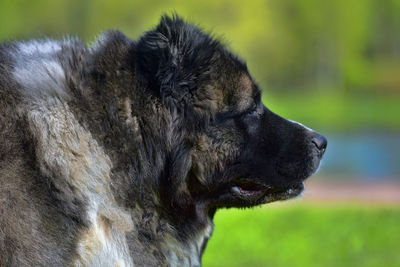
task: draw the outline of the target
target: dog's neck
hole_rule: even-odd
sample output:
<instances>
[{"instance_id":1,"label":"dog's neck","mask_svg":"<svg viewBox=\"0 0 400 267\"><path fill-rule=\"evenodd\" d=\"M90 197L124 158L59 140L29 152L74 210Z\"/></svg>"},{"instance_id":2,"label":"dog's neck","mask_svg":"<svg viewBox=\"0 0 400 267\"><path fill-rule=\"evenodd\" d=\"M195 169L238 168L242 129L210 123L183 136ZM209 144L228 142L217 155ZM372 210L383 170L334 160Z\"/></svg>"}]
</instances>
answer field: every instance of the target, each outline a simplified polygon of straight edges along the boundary
<instances>
[{"instance_id":1,"label":"dog's neck","mask_svg":"<svg viewBox=\"0 0 400 267\"><path fill-rule=\"evenodd\" d=\"M182 207L169 197L175 196L172 192L166 191L163 196L159 181L166 178L160 177L165 175L165 166L159 166L160 162L165 162L167 156L161 152L149 151L134 158L129 162L121 164L121 159L131 158L135 151L147 151L142 145L150 142L157 145L151 147L163 147L157 143L165 141L157 138L153 139L143 134L143 130L140 126L135 124L136 118L126 115L125 124L133 122L131 127L137 128L138 135L134 137L136 142L123 136L115 136L119 140L125 140L124 143L130 143L124 152L121 148L106 147L107 154L111 155L114 168L112 172L113 194L118 204L130 213L135 230L127 234L127 240L131 253L143 252L149 255L148 262L142 265L151 266L154 262L157 267L163 264L171 266L200 266L202 253L212 232L213 226L211 219L207 216L207 209L205 205L191 205ZM140 258L135 255L131 255L133 259ZM158 153L156 160L153 153ZM168 188L172 185L163 185ZM125 100L128 104L131 100ZM118 154L112 151L119 151Z\"/></svg>"},{"instance_id":2,"label":"dog's neck","mask_svg":"<svg viewBox=\"0 0 400 267\"><path fill-rule=\"evenodd\" d=\"M201 258L206 244L212 233L212 224L209 224L208 226L197 233L192 239L188 240L184 243L178 241L176 244L171 242L167 242L164 246L165 251L164 254L166 256L168 263L172 266L201 266Z\"/></svg>"},{"instance_id":3,"label":"dog's neck","mask_svg":"<svg viewBox=\"0 0 400 267\"><path fill-rule=\"evenodd\" d=\"M205 246L212 232L213 224L210 222L207 226L192 233L192 237L185 240L180 239L180 228L177 228L167 220L161 217L154 211L148 212L136 210L136 215L131 217L135 225L135 230L128 234L127 238L131 252L135 253L148 254L147 258L148 262L140 264L147 266L162 266L166 265L171 266L201 266L201 257ZM136 259L138 255L133 254L131 258Z\"/></svg>"}]
</instances>

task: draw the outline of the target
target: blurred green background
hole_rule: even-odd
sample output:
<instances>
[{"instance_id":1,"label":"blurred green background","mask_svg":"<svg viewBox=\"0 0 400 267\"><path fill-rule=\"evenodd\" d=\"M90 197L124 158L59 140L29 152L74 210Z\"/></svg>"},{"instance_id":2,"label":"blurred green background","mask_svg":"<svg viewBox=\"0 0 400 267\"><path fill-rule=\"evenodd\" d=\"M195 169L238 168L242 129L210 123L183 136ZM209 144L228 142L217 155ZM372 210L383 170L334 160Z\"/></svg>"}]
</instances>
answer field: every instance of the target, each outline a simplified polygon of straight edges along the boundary
<instances>
[{"instance_id":1,"label":"blurred green background","mask_svg":"<svg viewBox=\"0 0 400 267\"><path fill-rule=\"evenodd\" d=\"M246 60L253 76L263 90L263 101L269 108L285 117L302 122L327 136L329 140L328 149L319 174L311 178L303 198L283 204L274 204L251 210L227 210L217 213L215 231L204 256L203 266L400 266L400 229L400 96L400 0L272 0L256 1L220 0L186 1L182 0L142 1L71 0L67 1L35 0L0 0L0 40L39 38L61 38L67 34L81 38L88 45L105 29L119 29L134 40L157 24L161 14L175 12L219 37L237 54Z\"/></svg>"}]
</instances>

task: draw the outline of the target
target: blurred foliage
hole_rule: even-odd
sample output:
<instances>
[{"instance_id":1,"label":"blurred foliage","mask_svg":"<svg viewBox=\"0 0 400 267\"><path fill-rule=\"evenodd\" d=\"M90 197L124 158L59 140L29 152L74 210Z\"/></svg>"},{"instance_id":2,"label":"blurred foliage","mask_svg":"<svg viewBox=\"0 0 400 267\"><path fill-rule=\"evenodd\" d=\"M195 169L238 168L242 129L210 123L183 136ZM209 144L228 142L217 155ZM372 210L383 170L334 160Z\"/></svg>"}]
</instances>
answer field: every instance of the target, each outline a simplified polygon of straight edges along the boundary
<instances>
[{"instance_id":1,"label":"blurred foliage","mask_svg":"<svg viewBox=\"0 0 400 267\"><path fill-rule=\"evenodd\" d=\"M400 218L400 210L398 206L389 207L375 206L350 206L339 205L335 206L323 205L292 205L276 203L264 208L243 210L231 209L217 212L215 220L215 228L204 255L203 262L205 267L234 266L251 266L255 267L268 266L278 267L283 266L306 266L310 267L331 266L371 266L381 267L400 266L400 256L398 252L400 248L400 233L398 229L398 222Z\"/></svg>"},{"instance_id":2,"label":"blurred foliage","mask_svg":"<svg viewBox=\"0 0 400 267\"><path fill-rule=\"evenodd\" d=\"M47 36L59 38L68 34L78 36L89 44L105 29L118 29L134 39L157 23L161 14L174 12L212 32L230 45L231 49L247 60L249 68L256 80L267 93L266 103L278 111L293 119L298 119L305 123L331 131L363 130L368 129L400 129L400 119L395 115L400 113L400 0L330 0L326 1L314 0L275 0L253 1L226 0L214 1L209 0L197 1L171 0L167 1L95 0L74 0L62 1L40 0L0 0L0 40L34 38Z\"/></svg>"}]
</instances>

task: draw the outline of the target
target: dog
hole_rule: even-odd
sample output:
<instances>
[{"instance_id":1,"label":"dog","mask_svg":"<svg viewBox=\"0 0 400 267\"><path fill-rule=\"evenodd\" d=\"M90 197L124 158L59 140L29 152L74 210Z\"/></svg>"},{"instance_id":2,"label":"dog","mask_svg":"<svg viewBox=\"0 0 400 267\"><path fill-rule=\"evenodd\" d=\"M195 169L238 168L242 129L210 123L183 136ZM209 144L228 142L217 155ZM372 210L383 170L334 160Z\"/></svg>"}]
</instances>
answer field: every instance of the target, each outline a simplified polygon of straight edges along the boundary
<instances>
[{"instance_id":1,"label":"dog","mask_svg":"<svg viewBox=\"0 0 400 267\"><path fill-rule=\"evenodd\" d=\"M316 172L328 141L320 134L300 124L280 117L265 107L261 101L261 91L250 75L244 62L233 54L220 42L177 16L162 16L158 25L135 42L117 31L104 32L88 49L79 39L68 38L58 41L48 39L3 43L0 48L0 266L200 266L202 254L213 229L213 217L218 208L249 207L298 196L303 190L303 181Z\"/></svg>"}]
</instances>

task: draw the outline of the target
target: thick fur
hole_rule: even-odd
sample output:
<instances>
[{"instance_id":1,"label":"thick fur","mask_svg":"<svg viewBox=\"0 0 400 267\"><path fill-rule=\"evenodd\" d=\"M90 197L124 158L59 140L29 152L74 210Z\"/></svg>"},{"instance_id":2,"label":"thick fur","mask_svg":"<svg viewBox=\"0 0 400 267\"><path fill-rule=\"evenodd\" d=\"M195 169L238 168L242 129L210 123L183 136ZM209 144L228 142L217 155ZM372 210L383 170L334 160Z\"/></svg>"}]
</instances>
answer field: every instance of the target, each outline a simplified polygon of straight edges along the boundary
<instances>
[{"instance_id":1,"label":"thick fur","mask_svg":"<svg viewBox=\"0 0 400 267\"><path fill-rule=\"evenodd\" d=\"M0 48L0 266L200 266L202 253L213 229L212 218L218 207L247 207L291 197L301 192L301 182L316 170L326 145L322 137L305 127L279 117L264 107L260 101L260 91L248 73L246 65L220 43L179 18L163 17L159 25L136 42L115 31L106 32L88 49L79 40L67 39L62 41L44 40L4 43Z\"/></svg>"}]
</instances>

